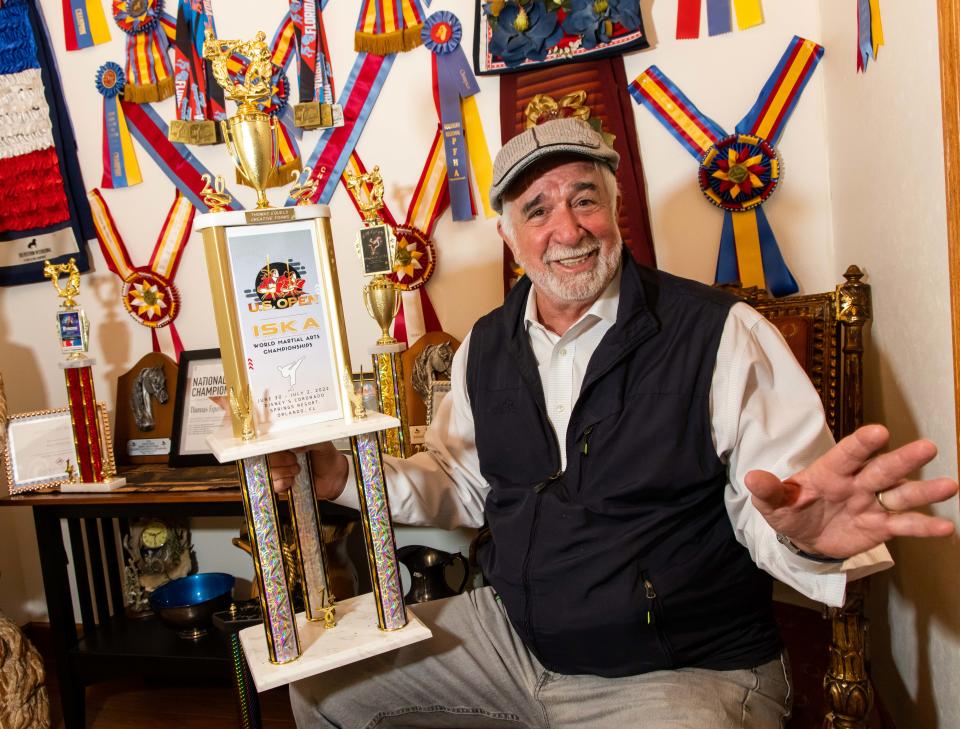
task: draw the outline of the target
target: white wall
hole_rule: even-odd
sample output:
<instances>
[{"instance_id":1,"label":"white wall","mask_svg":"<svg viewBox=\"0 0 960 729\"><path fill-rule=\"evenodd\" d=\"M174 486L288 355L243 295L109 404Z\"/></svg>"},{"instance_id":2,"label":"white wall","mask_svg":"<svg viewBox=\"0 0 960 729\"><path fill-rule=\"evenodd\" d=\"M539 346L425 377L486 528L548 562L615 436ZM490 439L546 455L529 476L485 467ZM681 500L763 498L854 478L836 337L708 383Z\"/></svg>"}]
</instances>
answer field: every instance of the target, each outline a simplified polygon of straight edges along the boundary
<instances>
[{"instance_id":1,"label":"white wall","mask_svg":"<svg viewBox=\"0 0 960 729\"><path fill-rule=\"evenodd\" d=\"M889 44L866 76L853 75L855 4L824 1L819 4L765 0L766 24L723 37L681 42L672 39L676 4L642 2L655 48L625 58L628 79L656 62L702 110L730 131L748 109L794 33L826 43L827 53L788 126L779 148L785 160L784 182L765 208L789 264L805 292L830 289L850 261L866 268L875 295L874 353L868 364L869 416L888 421L898 442L923 432L945 449L931 472L955 472L943 198L934 2L883 5ZM884 694L894 699L902 726L960 727L954 695L958 680L958 609L946 577L959 556L956 541L930 549L910 542L893 546L901 566L889 577L875 580L875 672ZM645 109L634 106L659 266L706 282L712 279L722 215L703 200L695 181L695 163ZM400 218L416 181L435 125L426 50L400 55L357 149L369 167L379 163L386 179L388 204ZM56 304L48 283L0 290L0 360L12 412L62 405L65 399L50 320ZM454 224L447 214L436 229L440 265L428 288L444 328L461 338L478 316L500 303L500 244L492 221ZM95 272L84 277L82 301L93 323L98 395L112 404L116 378L151 348L148 332L130 321L118 303L119 282L106 268L94 244ZM80 160L88 186L100 178L100 104L91 79L100 63L122 58L122 37L114 28L111 44L68 54L63 51L60 2L41 0L50 28L80 146ZM27 510L0 510L0 607L22 622L45 614L31 517ZM129 190L103 191L136 263L146 262L173 190L144 151L137 149L145 183ZM366 364L365 350L378 333L359 301L361 275L351 244L359 220L342 189L330 203L354 367ZM185 305L177 326L188 350L216 346L200 240L190 241L177 280ZM218 29L223 37L246 37L261 28L271 35L287 3L215 0ZM244 573L246 560L228 545L237 523L218 519L194 524L201 568ZM338 88L351 68L356 3L334 0L324 15ZM481 77L479 104L491 152L499 148L498 79ZM459 11L467 39L472 38L472 2L435 0L432 8ZM222 147L194 149L206 166L225 174L232 168ZM397 535L400 543L441 539L419 531ZM438 546L457 549L465 537L445 536ZM301 147L307 154L318 134L307 133ZM955 501L940 510L957 516ZM158 106L169 119L172 101Z\"/></svg>"},{"instance_id":2,"label":"white wall","mask_svg":"<svg viewBox=\"0 0 960 729\"><path fill-rule=\"evenodd\" d=\"M865 75L855 75L852 42L856 32L852 4L821 1L826 44L844 48L830 58L825 70L836 270L855 262L863 267L873 288L874 320L866 365L866 418L887 423L897 444L923 435L940 445L940 455L923 473L932 476L957 473L943 164L936 2L882 3L887 45ZM898 567L872 580L870 609L875 679L881 696L900 727L960 728L960 597L955 584L960 544L956 538L930 544L901 539L890 546ZM935 508L938 513L959 522L956 498Z\"/></svg>"}]
</instances>

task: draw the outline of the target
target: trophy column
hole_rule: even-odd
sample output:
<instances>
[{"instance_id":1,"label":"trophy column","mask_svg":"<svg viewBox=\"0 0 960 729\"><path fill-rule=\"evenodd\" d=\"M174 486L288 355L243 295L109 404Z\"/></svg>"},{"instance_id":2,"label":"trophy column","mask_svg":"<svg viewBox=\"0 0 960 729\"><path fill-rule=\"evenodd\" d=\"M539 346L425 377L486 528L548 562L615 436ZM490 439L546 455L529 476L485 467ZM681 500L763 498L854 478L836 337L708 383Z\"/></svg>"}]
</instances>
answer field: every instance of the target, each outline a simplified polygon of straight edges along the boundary
<instances>
[{"instance_id":1,"label":"trophy column","mask_svg":"<svg viewBox=\"0 0 960 729\"><path fill-rule=\"evenodd\" d=\"M351 445L358 492L361 506L361 516L368 555L368 561L376 604L379 628L387 631L400 629L407 624L406 612L403 600L400 576L395 553L396 549L384 479L380 447L376 433L366 433L351 437Z\"/></svg>"},{"instance_id":2,"label":"trophy column","mask_svg":"<svg viewBox=\"0 0 960 729\"><path fill-rule=\"evenodd\" d=\"M401 423L400 427L381 432L381 447L384 454L400 458L407 457L410 440L406 410L403 367L400 355L406 348L406 344L398 344L371 347L371 352L374 372L377 380L378 403L380 412L397 418Z\"/></svg>"},{"instance_id":3,"label":"trophy column","mask_svg":"<svg viewBox=\"0 0 960 729\"><path fill-rule=\"evenodd\" d=\"M92 371L94 360L83 358L59 363L65 374L69 409L77 456L77 465L80 481L87 483L102 483L104 479L104 455L102 450Z\"/></svg>"},{"instance_id":4,"label":"trophy column","mask_svg":"<svg viewBox=\"0 0 960 729\"><path fill-rule=\"evenodd\" d=\"M297 555L297 565L300 573L306 617L311 621L331 621L334 598L330 591L327 576L327 562L322 539L322 522L313 488L312 469L308 455L300 451L296 454L300 470L294 485L289 492L289 505Z\"/></svg>"},{"instance_id":5,"label":"trophy column","mask_svg":"<svg viewBox=\"0 0 960 729\"><path fill-rule=\"evenodd\" d=\"M290 596L283 554L277 504L266 456L254 456L237 461L249 540L256 573L265 632L271 662L277 664L287 663L298 658L301 652L294 612Z\"/></svg>"}]
</instances>

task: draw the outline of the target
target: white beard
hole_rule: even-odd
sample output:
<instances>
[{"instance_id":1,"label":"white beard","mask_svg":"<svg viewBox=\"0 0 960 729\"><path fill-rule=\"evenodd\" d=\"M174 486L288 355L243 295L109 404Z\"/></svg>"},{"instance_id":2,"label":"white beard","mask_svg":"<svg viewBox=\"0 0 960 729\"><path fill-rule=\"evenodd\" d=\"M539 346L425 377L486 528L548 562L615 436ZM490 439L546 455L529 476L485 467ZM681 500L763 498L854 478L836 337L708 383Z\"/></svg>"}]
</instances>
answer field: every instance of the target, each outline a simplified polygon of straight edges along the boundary
<instances>
[{"instance_id":1,"label":"white beard","mask_svg":"<svg viewBox=\"0 0 960 729\"><path fill-rule=\"evenodd\" d=\"M611 246L605 253L598 241L592 240L580 244L576 249L563 246L552 246L542 255L543 269L528 267L522 259L518 261L537 290L554 299L570 302L594 300L600 295L612 279L620 263L621 255L621 246ZM557 274L549 267L549 262L572 258L592 252L600 245L596 264L591 270L570 274Z\"/></svg>"}]
</instances>

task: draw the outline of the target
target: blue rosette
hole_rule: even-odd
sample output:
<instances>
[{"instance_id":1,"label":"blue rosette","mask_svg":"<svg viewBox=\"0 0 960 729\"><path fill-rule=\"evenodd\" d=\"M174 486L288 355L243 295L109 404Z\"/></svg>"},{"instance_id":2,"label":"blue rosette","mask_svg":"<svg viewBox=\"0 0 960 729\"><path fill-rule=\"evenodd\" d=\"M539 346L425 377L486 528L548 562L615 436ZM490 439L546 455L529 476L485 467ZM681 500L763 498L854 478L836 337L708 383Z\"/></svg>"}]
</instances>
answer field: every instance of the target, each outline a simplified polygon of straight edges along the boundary
<instances>
[{"instance_id":1,"label":"blue rosette","mask_svg":"<svg viewBox=\"0 0 960 729\"><path fill-rule=\"evenodd\" d=\"M437 55L444 55L452 53L459 48L462 37L462 26L456 15L449 11L442 10L433 13L426 19L421 29L421 37L423 44L433 53Z\"/></svg>"},{"instance_id":2,"label":"blue rosette","mask_svg":"<svg viewBox=\"0 0 960 729\"><path fill-rule=\"evenodd\" d=\"M124 71L120 65L111 61L107 61L97 70L95 82L97 91L106 98L115 98L122 95L126 82Z\"/></svg>"}]
</instances>

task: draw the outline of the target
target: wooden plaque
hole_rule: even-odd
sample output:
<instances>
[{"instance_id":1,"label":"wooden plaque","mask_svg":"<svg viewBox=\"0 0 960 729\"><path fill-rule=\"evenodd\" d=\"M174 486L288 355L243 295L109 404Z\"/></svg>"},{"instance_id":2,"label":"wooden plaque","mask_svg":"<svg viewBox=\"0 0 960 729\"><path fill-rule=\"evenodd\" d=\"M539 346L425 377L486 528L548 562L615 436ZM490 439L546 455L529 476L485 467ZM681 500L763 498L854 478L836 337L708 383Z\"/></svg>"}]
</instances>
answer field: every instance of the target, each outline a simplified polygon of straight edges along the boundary
<instances>
[{"instance_id":1,"label":"wooden plaque","mask_svg":"<svg viewBox=\"0 0 960 729\"><path fill-rule=\"evenodd\" d=\"M161 353L153 352L144 356L127 372L118 378L116 404L115 447L116 460L118 464L167 464L169 457L178 374L177 364L169 357ZM158 398L160 379L154 368L159 368L166 393L166 401L161 403ZM154 425L144 428L140 426L149 424L149 420L141 417L147 405ZM166 452L153 452L161 449L163 439L167 445ZM142 414L139 418L134 412L135 405ZM149 368L152 372L143 372Z\"/></svg>"}]
</instances>

